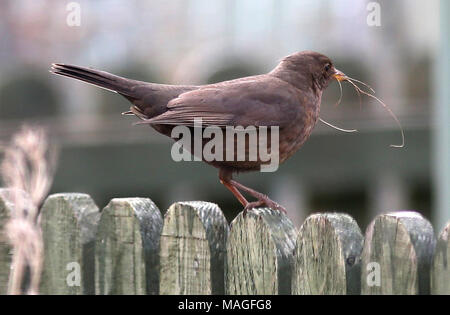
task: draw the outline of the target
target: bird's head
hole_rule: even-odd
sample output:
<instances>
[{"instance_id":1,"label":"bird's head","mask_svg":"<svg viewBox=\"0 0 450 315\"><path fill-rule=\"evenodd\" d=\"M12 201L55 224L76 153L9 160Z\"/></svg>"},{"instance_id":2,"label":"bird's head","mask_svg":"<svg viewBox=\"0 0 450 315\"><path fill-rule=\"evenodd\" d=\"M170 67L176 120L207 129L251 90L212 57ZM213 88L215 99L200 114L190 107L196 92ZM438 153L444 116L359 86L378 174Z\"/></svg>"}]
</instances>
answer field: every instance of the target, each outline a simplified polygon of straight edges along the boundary
<instances>
[{"instance_id":1,"label":"bird's head","mask_svg":"<svg viewBox=\"0 0 450 315\"><path fill-rule=\"evenodd\" d=\"M336 69L331 59L324 55L313 51L302 51L290 55L284 58L273 72L280 74L282 79L284 79L295 86L304 88L306 84L307 86L322 91L327 88L331 80L335 79L339 81L343 81L347 80L347 76L342 72Z\"/></svg>"},{"instance_id":2,"label":"bird's head","mask_svg":"<svg viewBox=\"0 0 450 315\"><path fill-rule=\"evenodd\" d=\"M282 59L280 63L270 74L274 75L279 78L291 84L302 91L308 90L312 90L316 95L320 96L324 89L326 89L332 80L336 80L339 84L341 92L341 96L338 103L340 103L342 95L342 87L341 82L346 81L354 87L359 96L365 95L379 102L390 114L394 119L401 130L402 140L402 144L398 145L390 145L393 147L403 147L405 142L403 129L398 119L392 111L387 105L374 95L375 91L370 86L363 82L348 76L335 68L331 59L324 55L313 51L302 51L290 55ZM358 84L362 85L370 91L363 90Z\"/></svg>"}]
</instances>

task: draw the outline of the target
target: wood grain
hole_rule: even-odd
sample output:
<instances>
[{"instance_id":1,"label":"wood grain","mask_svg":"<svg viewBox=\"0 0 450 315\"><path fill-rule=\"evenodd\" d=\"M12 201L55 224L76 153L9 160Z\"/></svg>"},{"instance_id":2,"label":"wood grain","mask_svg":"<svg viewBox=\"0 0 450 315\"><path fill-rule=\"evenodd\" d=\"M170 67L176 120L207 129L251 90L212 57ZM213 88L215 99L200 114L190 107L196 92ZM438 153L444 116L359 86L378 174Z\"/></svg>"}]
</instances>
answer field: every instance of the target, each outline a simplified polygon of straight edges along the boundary
<instances>
[{"instance_id":1,"label":"wood grain","mask_svg":"<svg viewBox=\"0 0 450 315\"><path fill-rule=\"evenodd\" d=\"M293 254L295 243L296 230L289 218L280 212L265 208L249 210L244 218L242 213L232 222L230 234L227 244L226 294L232 294L290 294L293 263Z\"/></svg>"},{"instance_id":2,"label":"wood grain","mask_svg":"<svg viewBox=\"0 0 450 315\"><path fill-rule=\"evenodd\" d=\"M159 260L158 253L160 236L162 228L162 217L160 211L150 199L142 198L121 198L111 200L109 204L103 209L96 239L95 271L96 294L140 294L158 294L159 274Z\"/></svg>"},{"instance_id":3,"label":"wood grain","mask_svg":"<svg viewBox=\"0 0 450 315\"><path fill-rule=\"evenodd\" d=\"M44 246L44 260L43 271L40 288L40 293L45 294L94 294L94 258L95 236L100 215L99 210L90 196L85 194L67 193L51 195L47 198L41 210L41 223Z\"/></svg>"},{"instance_id":4,"label":"wood grain","mask_svg":"<svg viewBox=\"0 0 450 315\"><path fill-rule=\"evenodd\" d=\"M450 295L450 222L448 222L446 226L441 233L437 241L434 258L433 259L431 277L431 294L442 295Z\"/></svg>"},{"instance_id":5,"label":"wood grain","mask_svg":"<svg viewBox=\"0 0 450 315\"><path fill-rule=\"evenodd\" d=\"M293 294L314 294L318 295L329 294L360 294L360 255L362 250L364 239L356 222L347 214L331 213L329 214L315 214L308 217L301 227L297 237L296 249L294 255Z\"/></svg>"},{"instance_id":6,"label":"wood grain","mask_svg":"<svg viewBox=\"0 0 450 315\"><path fill-rule=\"evenodd\" d=\"M229 227L223 214L216 204L205 202L179 202L172 205L168 210L164 219L164 226L161 238L160 255L161 259L160 294L177 294L181 295L190 294L200 295L207 294L224 294L224 280L225 250Z\"/></svg>"},{"instance_id":7,"label":"wood grain","mask_svg":"<svg viewBox=\"0 0 450 315\"><path fill-rule=\"evenodd\" d=\"M7 294L8 288L8 282L10 271L12 255L12 249L9 243L7 235L6 236L5 226L10 218L11 212L14 206L13 201L13 190L5 188L1 188L0 191L0 295Z\"/></svg>"},{"instance_id":8,"label":"wood grain","mask_svg":"<svg viewBox=\"0 0 450 315\"><path fill-rule=\"evenodd\" d=\"M405 211L386 214L378 216L368 227L362 256L362 276L361 280L362 294L430 294L430 266L436 242L433 229L430 223L418 213ZM377 278L381 279L379 283L372 281Z\"/></svg>"}]
</instances>

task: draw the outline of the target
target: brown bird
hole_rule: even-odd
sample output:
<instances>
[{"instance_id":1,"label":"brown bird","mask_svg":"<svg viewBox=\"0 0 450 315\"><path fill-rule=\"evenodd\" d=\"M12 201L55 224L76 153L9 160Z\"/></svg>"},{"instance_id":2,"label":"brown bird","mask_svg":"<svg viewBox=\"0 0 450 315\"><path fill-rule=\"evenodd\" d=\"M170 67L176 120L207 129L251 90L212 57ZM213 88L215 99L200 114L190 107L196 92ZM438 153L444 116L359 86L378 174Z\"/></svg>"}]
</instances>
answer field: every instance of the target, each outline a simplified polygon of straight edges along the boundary
<instances>
[{"instance_id":1,"label":"brown bird","mask_svg":"<svg viewBox=\"0 0 450 315\"><path fill-rule=\"evenodd\" d=\"M167 85L138 81L124 78L105 72L72 65L53 64L51 72L60 75L77 79L117 93L123 96L133 104L127 114L135 115L159 132L170 137L175 126L185 126L194 129L194 118L201 118L204 127L215 126L222 128L226 126L258 127L265 126L275 126L279 128L279 163L283 162L294 154L309 137L319 117L322 93L332 79L343 81L349 78L336 69L329 58L317 52L303 51L285 57L274 70L266 74L246 77L214 84L197 86L187 85ZM235 160L206 161L219 169L219 178L222 184L229 189L244 207L244 211L259 206L265 206L283 211L284 208L264 195L233 180L232 173L259 170L264 163L261 159L253 160L248 159L249 146L246 142L246 157L244 161ZM257 201L249 202L241 193L252 195Z\"/></svg>"}]
</instances>

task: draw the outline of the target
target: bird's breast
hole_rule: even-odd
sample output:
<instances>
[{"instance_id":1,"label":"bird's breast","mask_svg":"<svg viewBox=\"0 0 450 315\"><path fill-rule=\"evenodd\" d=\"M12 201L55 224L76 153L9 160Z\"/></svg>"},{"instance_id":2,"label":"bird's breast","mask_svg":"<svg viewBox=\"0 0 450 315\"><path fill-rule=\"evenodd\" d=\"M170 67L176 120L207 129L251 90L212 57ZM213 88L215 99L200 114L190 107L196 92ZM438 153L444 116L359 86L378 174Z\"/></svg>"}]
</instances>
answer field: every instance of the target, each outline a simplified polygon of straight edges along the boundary
<instances>
[{"instance_id":1,"label":"bird's breast","mask_svg":"<svg viewBox=\"0 0 450 315\"><path fill-rule=\"evenodd\" d=\"M313 101L305 99L303 103L302 103L304 110L300 112L290 125L284 128L280 132L280 162L283 162L289 158L301 147L311 134L319 118L321 97L320 96Z\"/></svg>"}]
</instances>

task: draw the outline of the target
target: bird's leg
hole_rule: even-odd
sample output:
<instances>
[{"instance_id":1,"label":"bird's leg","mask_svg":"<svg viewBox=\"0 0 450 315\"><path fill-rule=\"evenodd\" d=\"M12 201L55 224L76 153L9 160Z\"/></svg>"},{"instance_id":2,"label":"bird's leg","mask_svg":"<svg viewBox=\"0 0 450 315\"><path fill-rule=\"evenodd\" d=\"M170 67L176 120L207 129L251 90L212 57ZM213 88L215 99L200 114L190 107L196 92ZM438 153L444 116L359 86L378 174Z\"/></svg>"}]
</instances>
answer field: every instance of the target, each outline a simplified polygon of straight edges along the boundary
<instances>
[{"instance_id":1,"label":"bird's leg","mask_svg":"<svg viewBox=\"0 0 450 315\"><path fill-rule=\"evenodd\" d=\"M236 187L231 184L232 173L228 171L221 169L220 168L219 175L219 179L222 184L233 193L233 194L245 208L249 203Z\"/></svg>"},{"instance_id":2,"label":"bird's leg","mask_svg":"<svg viewBox=\"0 0 450 315\"><path fill-rule=\"evenodd\" d=\"M244 217L248 210L265 205L272 209L281 211L286 213L286 210L281 206L272 200L267 196L243 185L233 180L232 179L232 173L226 170L220 169L219 174L219 178L221 183L228 189L229 189L244 207ZM246 192L258 200L254 202L248 202L238 189L240 189Z\"/></svg>"},{"instance_id":3,"label":"bird's leg","mask_svg":"<svg viewBox=\"0 0 450 315\"><path fill-rule=\"evenodd\" d=\"M255 190L243 185L238 182L231 180L230 183L235 187L249 194L258 200L255 202L248 203L245 207L246 210L256 207L264 205L274 210L278 210L286 214L287 212L285 208L272 200L266 195L263 194Z\"/></svg>"}]
</instances>

